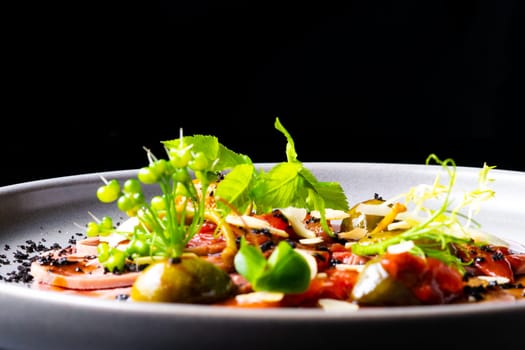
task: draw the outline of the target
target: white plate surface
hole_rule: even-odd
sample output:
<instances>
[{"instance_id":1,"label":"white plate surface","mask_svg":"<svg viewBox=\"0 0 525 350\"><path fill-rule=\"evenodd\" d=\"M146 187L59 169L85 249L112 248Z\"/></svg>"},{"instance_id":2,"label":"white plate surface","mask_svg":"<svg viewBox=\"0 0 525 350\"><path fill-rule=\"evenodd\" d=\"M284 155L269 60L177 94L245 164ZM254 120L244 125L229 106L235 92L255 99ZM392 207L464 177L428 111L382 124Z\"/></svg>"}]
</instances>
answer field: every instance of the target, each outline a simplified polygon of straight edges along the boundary
<instances>
[{"instance_id":1,"label":"white plate surface","mask_svg":"<svg viewBox=\"0 0 525 350\"><path fill-rule=\"evenodd\" d=\"M294 349L304 347L329 348L336 344L361 345L403 345L410 348L419 348L423 345L486 346L490 343L504 348L524 343L518 336L525 322L525 302L509 303L376 308L351 312L329 312L311 309L236 309L213 306L118 302L33 290L24 285L0 282L0 349L146 349L187 349L235 348L258 349L285 348L283 344L295 344ZM91 220L90 212L100 217L107 214L121 217L113 205L99 203L94 195L101 182L100 177L125 179L136 175L135 169L118 171L72 176L24 183L0 188L0 253L11 259L16 247L27 240L66 243L69 239L78 237L83 231L81 227ZM376 193L386 198L406 191L409 187L422 183L431 183L440 167L403 164L351 163L304 163L322 181L337 181L342 184L351 204L370 198ZM492 175L496 197L485 204L477 217L485 231L507 239L525 243L525 173L494 169ZM472 188L476 183L479 168L457 167L457 190ZM4 275L14 268L10 265L1 265L0 272ZM264 168L272 164L259 164ZM155 193L153 186L148 193ZM3 250L7 244L11 249Z\"/></svg>"}]
</instances>

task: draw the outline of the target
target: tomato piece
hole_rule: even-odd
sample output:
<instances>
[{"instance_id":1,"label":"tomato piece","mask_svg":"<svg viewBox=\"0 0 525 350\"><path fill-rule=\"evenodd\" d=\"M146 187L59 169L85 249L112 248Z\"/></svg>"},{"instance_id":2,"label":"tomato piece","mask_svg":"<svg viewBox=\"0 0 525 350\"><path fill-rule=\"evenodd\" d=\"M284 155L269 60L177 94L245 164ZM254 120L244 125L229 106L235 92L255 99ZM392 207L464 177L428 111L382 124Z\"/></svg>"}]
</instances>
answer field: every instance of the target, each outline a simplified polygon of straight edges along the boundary
<instances>
[{"instance_id":1,"label":"tomato piece","mask_svg":"<svg viewBox=\"0 0 525 350\"><path fill-rule=\"evenodd\" d=\"M330 252L322 250L314 250L316 251L312 251L312 255L315 259L317 263L317 268L319 273L320 272L324 271L327 269L331 266L331 259Z\"/></svg>"},{"instance_id":2,"label":"tomato piece","mask_svg":"<svg viewBox=\"0 0 525 350\"><path fill-rule=\"evenodd\" d=\"M515 275L524 274L525 274L525 254L510 254L506 256L506 258L512 267L513 271Z\"/></svg>"},{"instance_id":3,"label":"tomato piece","mask_svg":"<svg viewBox=\"0 0 525 350\"><path fill-rule=\"evenodd\" d=\"M354 270L341 270L331 267L325 271L326 275L325 277L317 277L312 280L308 289L304 293L288 294L285 295L281 302L281 306L289 306L312 307L318 306L318 300L322 298L330 298L340 300L348 300L352 289L358 277L358 272Z\"/></svg>"},{"instance_id":4,"label":"tomato piece","mask_svg":"<svg viewBox=\"0 0 525 350\"><path fill-rule=\"evenodd\" d=\"M512 265L508 258L510 251L505 247L485 245L483 246L469 246L467 251L462 253L463 260L467 261L471 259L473 260L472 265L478 272L478 274L483 275L502 277L508 278L510 282L514 282L514 274Z\"/></svg>"},{"instance_id":5,"label":"tomato piece","mask_svg":"<svg viewBox=\"0 0 525 350\"><path fill-rule=\"evenodd\" d=\"M332 259L338 263L344 264L357 265L361 265L366 263L370 258L365 256L361 256L354 254L347 250L345 251L336 251L332 253Z\"/></svg>"},{"instance_id":6,"label":"tomato piece","mask_svg":"<svg viewBox=\"0 0 525 350\"><path fill-rule=\"evenodd\" d=\"M435 258L428 257L424 259L406 252L398 254L385 254L381 260L382 265L391 277L401 282L410 289L416 298L425 304L444 304L458 298L462 295L464 283L462 274L456 269Z\"/></svg>"},{"instance_id":7,"label":"tomato piece","mask_svg":"<svg viewBox=\"0 0 525 350\"><path fill-rule=\"evenodd\" d=\"M189 251L193 252L199 255L205 255L219 253L225 248L226 244L224 236L215 234L215 224L205 222L201 230L191 238L186 247Z\"/></svg>"},{"instance_id":8,"label":"tomato piece","mask_svg":"<svg viewBox=\"0 0 525 350\"><path fill-rule=\"evenodd\" d=\"M265 213L267 214L256 215L257 218L267 221L272 227L286 231L289 227L289 225L285 218L281 216L272 214L273 213Z\"/></svg>"},{"instance_id":9,"label":"tomato piece","mask_svg":"<svg viewBox=\"0 0 525 350\"><path fill-rule=\"evenodd\" d=\"M202 226L199 232L202 233L213 233L216 229L217 225L213 222L209 221L204 221Z\"/></svg>"}]
</instances>

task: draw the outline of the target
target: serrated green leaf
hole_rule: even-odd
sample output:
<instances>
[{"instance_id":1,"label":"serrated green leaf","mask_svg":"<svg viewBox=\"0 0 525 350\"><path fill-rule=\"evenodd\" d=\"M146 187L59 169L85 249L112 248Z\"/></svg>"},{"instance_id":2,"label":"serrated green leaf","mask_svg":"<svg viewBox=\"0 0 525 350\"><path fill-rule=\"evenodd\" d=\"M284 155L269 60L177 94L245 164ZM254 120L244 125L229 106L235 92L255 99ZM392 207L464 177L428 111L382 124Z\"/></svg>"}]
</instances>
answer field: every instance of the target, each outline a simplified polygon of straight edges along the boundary
<instances>
[{"instance_id":1,"label":"serrated green leaf","mask_svg":"<svg viewBox=\"0 0 525 350\"><path fill-rule=\"evenodd\" d=\"M239 164L251 164L252 162L250 158L246 155L234 152L219 142L217 137L209 135L194 135L192 136L184 136L182 142L183 146L191 145L191 152L195 153L200 152L204 153L209 161L213 164L211 171L218 172L230 169ZM168 140L162 142L167 149L174 148L180 148L181 146L180 138L178 139Z\"/></svg>"},{"instance_id":2,"label":"serrated green leaf","mask_svg":"<svg viewBox=\"0 0 525 350\"><path fill-rule=\"evenodd\" d=\"M301 186L302 179L297 175L303 166L299 163L281 163L276 165L262 176L260 180L253 190L254 199L258 209L263 211L275 208L291 206L289 204L296 202L298 194L298 190Z\"/></svg>"},{"instance_id":3,"label":"serrated green leaf","mask_svg":"<svg viewBox=\"0 0 525 350\"><path fill-rule=\"evenodd\" d=\"M345 211L349 209L347 198L340 184L335 182L319 182L309 169L303 167L300 172L300 174L304 179L305 186L309 186L314 192L318 196L324 201L324 207L334 209L341 210L345 210ZM316 209L319 210L320 208L316 207L312 208L311 205L306 209Z\"/></svg>"},{"instance_id":4,"label":"serrated green leaf","mask_svg":"<svg viewBox=\"0 0 525 350\"><path fill-rule=\"evenodd\" d=\"M252 160L246 155L234 152L225 146L219 143L219 151L217 160L218 160L214 166L214 171L222 171L230 169L238 165L245 164L252 164Z\"/></svg>"},{"instance_id":5,"label":"serrated green leaf","mask_svg":"<svg viewBox=\"0 0 525 350\"><path fill-rule=\"evenodd\" d=\"M225 214L229 213L233 207L239 212L243 213L251 202L250 193L255 171L253 164L242 164L235 167L228 173L224 177L218 184L215 193L217 207Z\"/></svg>"},{"instance_id":6,"label":"serrated green leaf","mask_svg":"<svg viewBox=\"0 0 525 350\"><path fill-rule=\"evenodd\" d=\"M320 182L315 186L315 190L320 197L323 198L325 207L337 210L349 211L349 206L347 198L342 187L339 183L335 182Z\"/></svg>"}]
</instances>

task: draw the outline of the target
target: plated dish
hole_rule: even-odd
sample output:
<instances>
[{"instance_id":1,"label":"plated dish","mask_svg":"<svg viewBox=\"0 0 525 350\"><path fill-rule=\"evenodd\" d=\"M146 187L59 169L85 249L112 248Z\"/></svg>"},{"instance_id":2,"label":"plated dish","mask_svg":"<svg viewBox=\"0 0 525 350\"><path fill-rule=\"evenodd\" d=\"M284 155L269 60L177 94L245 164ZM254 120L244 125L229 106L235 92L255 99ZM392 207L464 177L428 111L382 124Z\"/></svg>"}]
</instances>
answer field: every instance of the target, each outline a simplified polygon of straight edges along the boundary
<instances>
[{"instance_id":1,"label":"plated dish","mask_svg":"<svg viewBox=\"0 0 525 350\"><path fill-rule=\"evenodd\" d=\"M21 284L1 282L0 288L0 349L42 349L81 348L90 349L137 348L137 344L166 348L185 346L199 348L244 345L254 348L266 348L280 345L292 336L296 346L322 346L344 342L361 344L420 344L431 339L433 344L458 344L457 334L465 344L521 344L517 337L525 315L525 302L468 304L375 308L352 313L344 310L294 309L235 309L202 305L185 305L174 303L124 303L35 290ZM90 213L100 216L107 214L119 217L118 210L99 202L94 195L100 184L100 177L124 179L137 175L135 169L97 174L90 174L31 182L1 188L0 233L0 247L10 246L10 250L3 252L10 259L15 259L16 247L33 242L59 242L66 245L68 241L78 239L84 232L83 228L91 219ZM352 204L367 199L378 193L387 198L404 191L413 184L433 182L437 166L397 164L347 163L304 163L322 181L340 181ZM525 241L522 225L525 205L525 173L493 169L492 174L496 196L484 205L478 217L484 230L506 239L520 243ZM476 180L479 169L458 167L456 187L461 188ZM0 274L4 276L12 271L12 264L1 264ZM477 336L464 336L474 332Z\"/></svg>"}]
</instances>

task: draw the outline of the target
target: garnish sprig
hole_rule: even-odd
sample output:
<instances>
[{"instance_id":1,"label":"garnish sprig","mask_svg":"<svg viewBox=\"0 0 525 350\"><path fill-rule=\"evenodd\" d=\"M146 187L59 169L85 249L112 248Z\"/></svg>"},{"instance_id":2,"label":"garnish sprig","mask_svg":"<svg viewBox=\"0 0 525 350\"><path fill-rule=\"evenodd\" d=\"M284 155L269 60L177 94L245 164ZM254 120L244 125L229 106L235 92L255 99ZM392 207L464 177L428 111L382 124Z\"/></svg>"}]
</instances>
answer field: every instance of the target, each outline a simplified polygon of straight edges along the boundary
<instances>
[{"instance_id":1,"label":"garnish sprig","mask_svg":"<svg viewBox=\"0 0 525 350\"><path fill-rule=\"evenodd\" d=\"M379 255L385 253L389 246L412 240L415 245L410 251L419 256L430 256L456 266L461 272L465 263L455 256L453 250L453 245L459 246L467 244L483 244L477 241L468 233L468 226L473 222L472 215L478 211L480 203L493 197L495 192L487 186L492 180L488 178L488 171L494 167L489 167L485 164L479 174L478 180L479 186L472 191L464 193L462 200L451 209L452 202L451 197L456 180L456 163L449 158L442 161L434 154L430 154L426 161L426 165L433 161L442 166L448 176L448 185L443 185L440 181L440 174L437 175L433 186L418 186L411 188L409 192L390 200L392 202L404 196L406 200L406 207L411 203L414 207L414 217L421 217L416 214L422 212L429 216L408 229L387 239L370 244L358 242L352 245L352 252L359 255ZM440 206L436 210L425 205L428 200L440 198L444 196ZM463 215L460 211L466 208L469 209L467 215ZM467 217L467 224L462 224L459 219Z\"/></svg>"},{"instance_id":2,"label":"garnish sprig","mask_svg":"<svg viewBox=\"0 0 525 350\"><path fill-rule=\"evenodd\" d=\"M135 262L148 262L157 257L181 257L189 241L201 228L206 219L217 223L217 233L225 235L226 245L222 255L227 267L237 263L241 271L245 271L249 279L259 287L276 291L304 289L310 279L311 267L306 259L284 242L263 270L257 266L261 260L252 251L257 248L242 243L239 253L238 239L225 221L227 215L266 213L276 208L296 207L320 211L322 225L327 234L333 234L325 216L325 208L348 211L348 201L340 184L335 182L321 182L298 160L293 139L277 117L274 126L287 138L286 151L287 161L278 163L266 172L256 168L249 157L232 151L220 143L216 137L207 135L183 136L181 129L179 138L162 142L169 159L158 159L146 148L148 165L138 170L137 179L126 180L122 189L116 180L107 181L101 186L99 200L107 204L116 201L120 210L139 220L130 236L130 243L124 254L115 247L110 249L102 242L100 246L100 262L120 271L123 267L123 259L131 257ZM145 200L141 185L158 185L162 194L153 197L149 202ZM283 278L291 273L304 283L292 285L289 278ZM295 262L284 269L279 268L291 261ZM254 276L248 271L259 271Z\"/></svg>"},{"instance_id":3,"label":"garnish sprig","mask_svg":"<svg viewBox=\"0 0 525 350\"><path fill-rule=\"evenodd\" d=\"M192 152L191 147L187 147L180 143L182 147L178 148L172 147L170 154L176 155L173 160L169 159L156 158L150 150L145 148L149 164L139 169L136 178L127 179L122 186L114 179L107 181L98 189L97 194L98 199L105 203L116 202L119 209L131 217L137 217L139 224L135 227L130 239L130 244L123 255L116 247L108 248L107 243L99 245L101 263L110 269L122 269L122 260L128 257L138 258L148 255L175 258L181 257L188 242L201 228L204 222L206 196L212 177L208 160L202 152ZM151 202L146 201L143 191L143 185L158 185L162 194L152 197ZM192 172L199 181L193 181ZM118 255L118 263L113 262Z\"/></svg>"}]
</instances>

